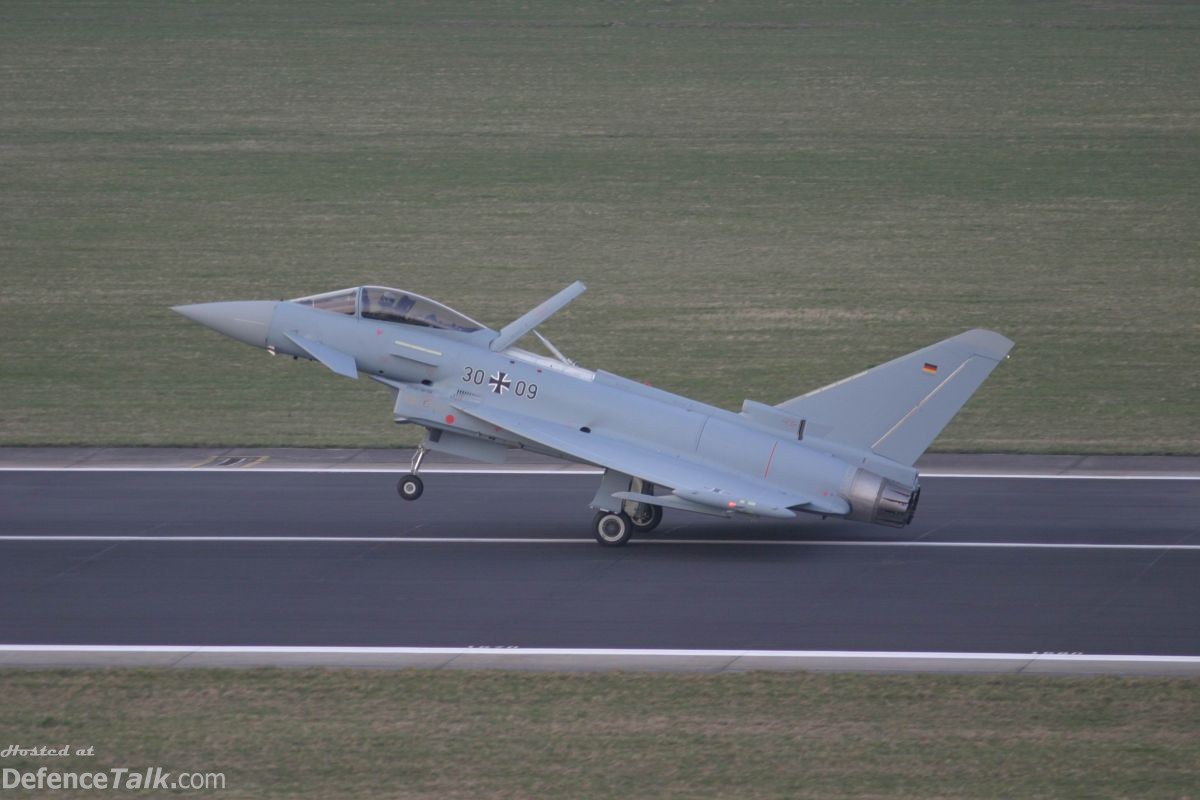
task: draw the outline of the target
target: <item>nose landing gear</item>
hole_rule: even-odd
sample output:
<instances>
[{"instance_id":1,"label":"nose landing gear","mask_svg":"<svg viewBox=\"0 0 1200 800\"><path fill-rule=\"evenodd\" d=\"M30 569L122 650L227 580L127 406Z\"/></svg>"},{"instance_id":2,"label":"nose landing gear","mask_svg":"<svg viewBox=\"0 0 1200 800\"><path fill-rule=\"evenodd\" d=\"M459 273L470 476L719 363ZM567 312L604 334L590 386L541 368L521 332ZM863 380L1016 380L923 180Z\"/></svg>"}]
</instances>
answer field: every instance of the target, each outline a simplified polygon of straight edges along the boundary
<instances>
[{"instance_id":1,"label":"nose landing gear","mask_svg":"<svg viewBox=\"0 0 1200 800\"><path fill-rule=\"evenodd\" d=\"M410 473L402 478L397 485L398 494L406 501L412 501L417 499L423 494L423 482L417 474L427 451L423 448L418 448L414 454L410 468Z\"/></svg>"}]
</instances>

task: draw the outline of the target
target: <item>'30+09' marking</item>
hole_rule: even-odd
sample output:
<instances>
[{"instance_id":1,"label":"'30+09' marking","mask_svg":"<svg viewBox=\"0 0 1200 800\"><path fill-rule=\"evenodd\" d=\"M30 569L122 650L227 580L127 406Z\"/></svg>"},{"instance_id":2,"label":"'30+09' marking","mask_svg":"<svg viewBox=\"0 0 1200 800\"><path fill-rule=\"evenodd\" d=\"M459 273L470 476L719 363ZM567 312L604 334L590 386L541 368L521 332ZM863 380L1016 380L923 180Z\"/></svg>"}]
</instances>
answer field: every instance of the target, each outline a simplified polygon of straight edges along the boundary
<instances>
[{"instance_id":1,"label":"'30+09' marking","mask_svg":"<svg viewBox=\"0 0 1200 800\"><path fill-rule=\"evenodd\" d=\"M538 391L538 385L521 380L513 381L506 372L498 371L489 377L483 369L478 369L467 366L461 381L481 386L486 382L493 393L501 395L511 390L519 397L534 399Z\"/></svg>"}]
</instances>

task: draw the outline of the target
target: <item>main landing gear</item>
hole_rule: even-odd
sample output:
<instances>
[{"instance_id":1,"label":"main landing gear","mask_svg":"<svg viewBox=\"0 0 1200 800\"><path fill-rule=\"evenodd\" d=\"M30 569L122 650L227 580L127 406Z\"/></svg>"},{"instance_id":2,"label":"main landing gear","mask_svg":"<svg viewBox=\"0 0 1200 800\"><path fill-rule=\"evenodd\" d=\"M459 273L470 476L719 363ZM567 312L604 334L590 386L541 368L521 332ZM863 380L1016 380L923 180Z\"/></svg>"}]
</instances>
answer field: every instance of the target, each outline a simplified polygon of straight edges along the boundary
<instances>
[{"instance_id":1,"label":"main landing gear","mask_svg":"<svg viewBox=\"0 0 1200 800\"><path fill-rule=\"evenodd\" d=\"M635 531L639 533L646 533L652 531L661 523L663 516L663 510L661 506L644 503L626 503L626 510ZM628 509L629 505L636 506L632 509Z\"/></svg>"},{"instance_id":2,"label":"main landing gear","mask_svg":"<svg viewBox=\"0 0 1200 800\"><path fill-rule=\"evenodd\" d=\"M595 537L600 544L606 546L621 546L626 544L634 532L645 533L654 530L662 520L663 512L661 507L642 503L636 503L637 508L633 513L600 511L594 516L593 525Z\"/></svg>"},{"instance_id":3,"label":"main landing gear","mask_svg":"<svg viewBox=\"0 0 1200 800\"><path fill-rule=\"evenodd\" d=\"M634 527L630 517L624 512L618 512L598 511L593 520L593 526L596 539L603 546L615 547L625 545L629 540L633 532Z\"/></svg>"},{"instance_id":4,"label":"main landing gear","mask_svg":"<svg viewBox=\"0 0 1200 800\"><path fill-rule=\"evenodd\" d=\"M658 527L662 519L662 506L645 503L640 503L636 500L623 500L619 511L598 511L592 521L592 529L597 541L606 547L619 547L629 542L631 536L635 534L646 534ZM628 482L629 490L637 494L654 496L654 484L636 477ZM602 482L600 491L596 496L596 504L609 492L615 493L612 487L607 487ZM619 486L620 491L625 492L624 486ZM609 478L606 472L605 481Z\"/></svg>"},{"instance_id":5,"label":"main landing gear","mask_svg":"<svg viewBox=\"0 0 1200 800\"><path fill-rule=\"evenodd\" d=\"M424 457L427 451L423 448L418 448L414 454L410 468L410 473L402 478L397 485L397 491L403 500L412 501L417 499L423 494L423 482L417 474Z\"/></svg>"},{"instance_id":6,"label":"main landing gear","mask_svg":"<svg viewBox=\"0 0 1200 800\"><path fill-rule=\"evenodd\" d=\"M596 539L602 546L621 546L627 543L635 531L640 534L652 531L662 522L663 510L661 506L634 501L624 501L621 512L599 511L593 519L593 528ZM653 495L654 489L652 484L635 479L633 488L635 492Z\"/></svg>"}]
</instances>

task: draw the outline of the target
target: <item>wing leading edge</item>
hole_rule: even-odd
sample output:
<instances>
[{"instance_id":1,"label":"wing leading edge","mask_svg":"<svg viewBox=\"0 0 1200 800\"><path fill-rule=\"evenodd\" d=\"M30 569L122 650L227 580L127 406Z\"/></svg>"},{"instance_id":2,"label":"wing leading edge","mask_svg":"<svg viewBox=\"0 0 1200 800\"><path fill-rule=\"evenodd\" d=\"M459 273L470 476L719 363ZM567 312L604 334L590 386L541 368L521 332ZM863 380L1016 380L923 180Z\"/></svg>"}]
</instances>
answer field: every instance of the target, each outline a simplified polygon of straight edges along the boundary
<instances>
[{"instance_id":1,"label":"wing leading edge","mask_svg":"<svg viewBox=\"0 0 1200 800\"><path fill-rule=\"evenodd\" d=\"M785 519L795 517L794 508L829 514L849 513L849 505L840 498L816 498L778 489L693 460L613 439L597 433L585 433L560 424L535 419L522 414L488 407L454 404L457 410L558 452L628 475L638 477L660 486L671 488L676 498L711 509ZM686 507L674 501L662 504L677 507Z\"/></svg>"}]
</instances>

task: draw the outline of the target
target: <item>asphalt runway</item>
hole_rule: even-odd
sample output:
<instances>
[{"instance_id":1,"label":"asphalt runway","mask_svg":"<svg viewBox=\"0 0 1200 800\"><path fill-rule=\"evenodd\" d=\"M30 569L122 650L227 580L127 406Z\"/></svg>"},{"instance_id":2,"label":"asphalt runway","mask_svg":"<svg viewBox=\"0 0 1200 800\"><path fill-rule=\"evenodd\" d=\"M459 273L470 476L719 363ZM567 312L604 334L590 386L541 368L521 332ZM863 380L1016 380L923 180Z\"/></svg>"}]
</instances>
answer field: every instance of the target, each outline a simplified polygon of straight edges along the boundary
<instances>
[{"instance_id":1,"label":"asphalt runway","mask_svg":"<svg viewBox=\"0 0 1200 800\"><path fill-rule=\"evenodd\" d=\"M901 530L806 517L794 522L723 521L668 510L661 529L620 549L601 548L591 539L589 503L598 477L578 474L429 474L422 499L406 504L395 494L393 474L197 470L189 472L0 472L0 642L11 644L227 645L814 650L1200 655L1200 482L1183 480L926 478L915 524Z\"/></svg>"}]
</instances>

